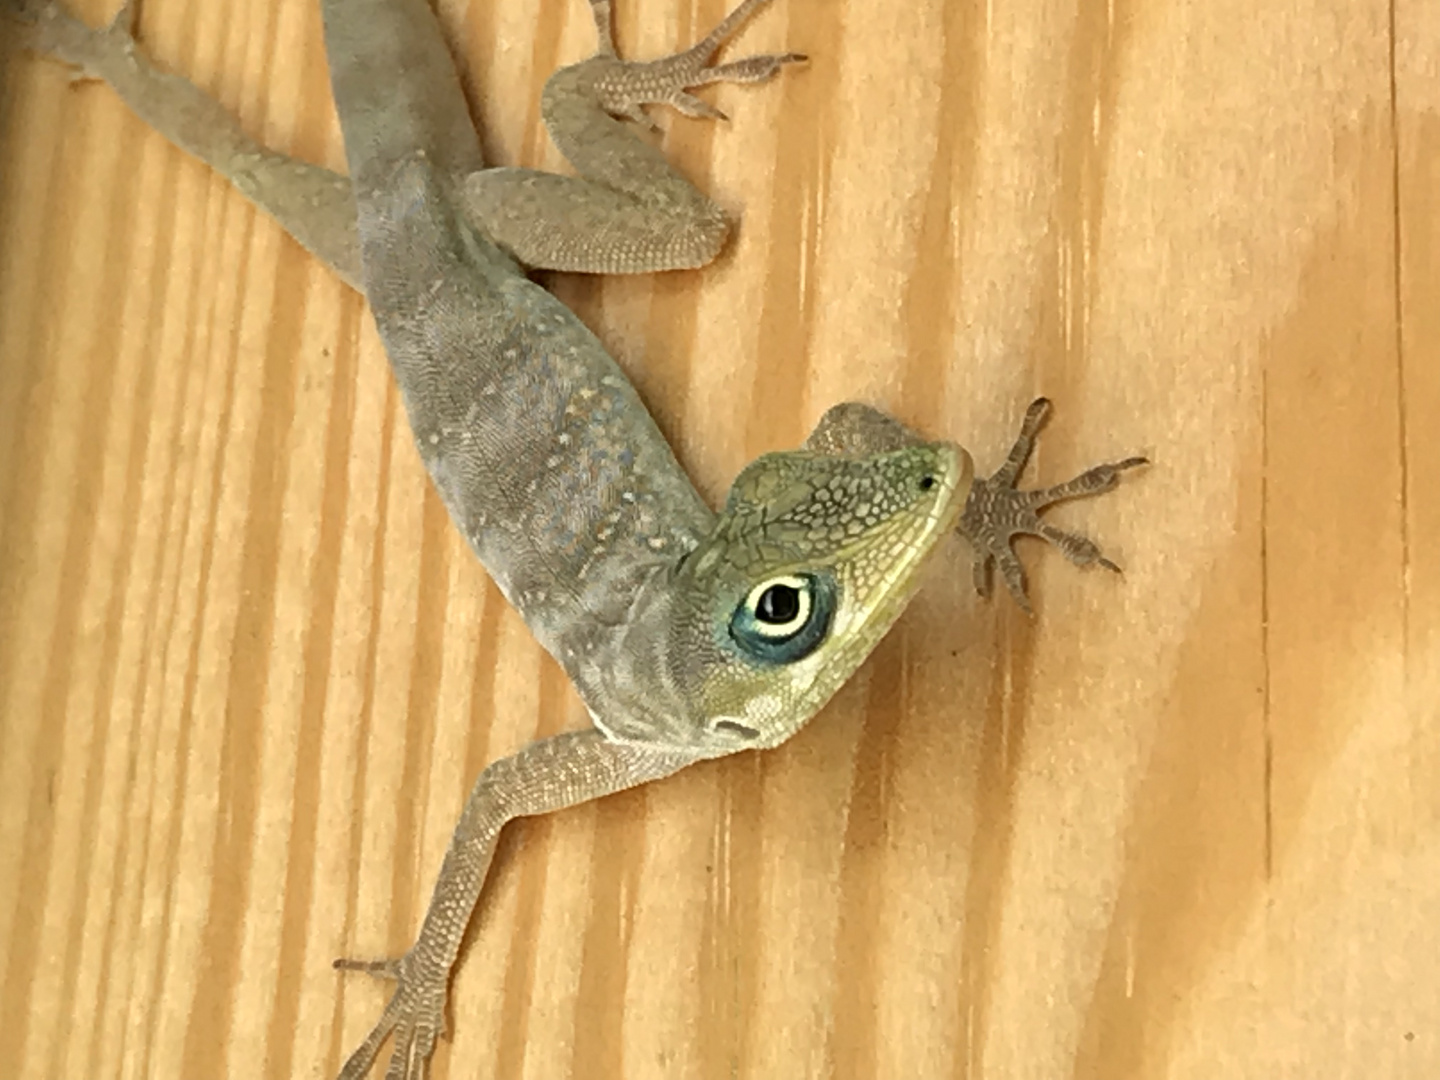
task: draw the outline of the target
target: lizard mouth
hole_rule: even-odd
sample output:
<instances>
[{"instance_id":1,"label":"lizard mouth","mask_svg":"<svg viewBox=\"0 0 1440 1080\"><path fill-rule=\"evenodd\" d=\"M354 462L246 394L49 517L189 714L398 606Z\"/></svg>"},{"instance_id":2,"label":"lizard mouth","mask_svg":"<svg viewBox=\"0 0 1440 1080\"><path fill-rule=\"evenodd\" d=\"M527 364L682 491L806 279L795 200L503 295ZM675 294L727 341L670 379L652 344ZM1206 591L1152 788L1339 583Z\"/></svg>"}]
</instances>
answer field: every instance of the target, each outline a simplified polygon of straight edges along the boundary
<instances>
[{"instance_id":1,"label":"lizard mouth","mask_svg":"<svg viewBox=\"0 0 1440 1080\"><path fill-rule=\"evenodd\" d=\"M712 731L719 733L731 734L748 741L758 739L762 733L758 730L728 717L714 719L711 724Z\"/></svg>"}]
</instances>

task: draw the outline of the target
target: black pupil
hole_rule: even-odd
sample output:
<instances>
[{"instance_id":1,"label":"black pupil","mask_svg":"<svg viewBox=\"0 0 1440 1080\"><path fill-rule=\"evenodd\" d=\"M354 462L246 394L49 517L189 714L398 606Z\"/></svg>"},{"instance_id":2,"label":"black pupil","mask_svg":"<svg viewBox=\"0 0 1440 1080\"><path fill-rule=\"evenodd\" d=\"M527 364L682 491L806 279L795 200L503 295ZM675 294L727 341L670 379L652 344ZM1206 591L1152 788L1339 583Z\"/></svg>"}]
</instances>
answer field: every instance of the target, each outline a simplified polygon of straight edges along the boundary
<instances>
[{"instance_id":1,"label":"black pupil","mask_svg":"<svg viewBox=\"0 0 1440 1080\"><path fill-rule=\"evenodd\" d=\"M756 615L761 621L772 624L782 624L790 622L798 615L800 608L800 598L798 590L793 587L785 585L773 585L765 590L760 596L757 606Z\"/></svg>"}]
</instances>

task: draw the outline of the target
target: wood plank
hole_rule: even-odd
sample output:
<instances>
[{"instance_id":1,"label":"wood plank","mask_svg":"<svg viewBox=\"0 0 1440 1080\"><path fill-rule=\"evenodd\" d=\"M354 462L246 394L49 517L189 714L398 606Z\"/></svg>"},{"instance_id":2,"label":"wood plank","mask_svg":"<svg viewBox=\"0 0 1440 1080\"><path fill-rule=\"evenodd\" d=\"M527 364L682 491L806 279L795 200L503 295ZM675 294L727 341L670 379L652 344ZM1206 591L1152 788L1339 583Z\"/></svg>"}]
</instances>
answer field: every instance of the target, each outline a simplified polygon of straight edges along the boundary
<instances>
[{"instance_id":1,"label":"wood plank","mask_svg":"<svg viewBox=\"0 0 1440 1080\"><path fill-rule=\"evenodd\" d=\"M1107 543L1126 575L1078 574L1053 555L1025 548L1040 617L972 599L960 544L859 678L795 741L516 829L456 982L437 1077L1434 1077L1440 1068L1440 686L1440 305L1440 32L1425 1L1255 4L780 0L736 50L801 49L813 63L769 88L706 91L734 120L714 126L661 115L667 153L744 220L733 249L703 273L554 283L625 364L708 497L758 452L794 444L831 402L861 397L996 461L1031 395L1058 402L1037 466L1045 478L1141 450L1157 463L1114 495L1055 514ZM331 957L401 950L410 941L464 793L482 764L538 735L584 723L578 700L460 543L425 481L365 308L216 179L145 131L102 86L71 86L55 65L8 55L0 79L0 1011L0 1058L31 1076L329 1076L379 1012L383 988L330 971ZM315 7L307 0L147 0L145 48L216 95L267 143L333 166L341 159ZM576 0L441 4L492 157L556 168L537 113L545 74L591 48L588 14ZM621 48L643 58L692 41L725 7L630 0L618 12Z\"/></svg>"}]
</instances>

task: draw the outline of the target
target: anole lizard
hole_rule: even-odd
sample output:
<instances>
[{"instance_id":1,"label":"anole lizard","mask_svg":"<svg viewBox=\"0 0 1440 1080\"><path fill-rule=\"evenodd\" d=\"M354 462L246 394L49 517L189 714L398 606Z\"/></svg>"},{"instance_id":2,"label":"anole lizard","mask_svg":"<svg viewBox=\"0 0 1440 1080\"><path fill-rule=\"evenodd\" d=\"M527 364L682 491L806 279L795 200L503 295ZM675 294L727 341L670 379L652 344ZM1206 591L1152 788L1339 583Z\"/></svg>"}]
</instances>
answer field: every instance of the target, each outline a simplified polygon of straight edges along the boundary
<instances>
[{"instance_id":1,"label":"anole lizard","mask_svg":"<svg viewBox=\"0 0 1440 1080\"><path fill-rule=\"evenodd\" d=\"M970 455L954 444L928 442L867 405L831 408L799 452L767 454L741 472L718 516L705 507L618 365L571 312L525 276L527 269L630 273L703 266L721 249L731 225L721 209L676 173L624 120L644 121L643 105L666 103L693 117L721 115L687 91L713 81L764 82L802 55L759 55L712 66L711 56L766 0L746 0L694 48L647 64L618 60L611 41L609 0L590 0L600 44L596 56L552 75L542 101L548 129L580 177L485 166L450 57L426 0L321 0L332 83L351 179L264 150L189 81L158 71L135 49L130 2L106 30L90 30L52 0L0 0L20 20L25 42L111 84L141 117L174 142L212 165L367 297L402 392L418 450L456 525L532 630L577 685L595 727L542 740L484 769L461 814L415 945L400 959L336 963L395 979L395 991L373 1031L342 1067L342 1079L366 1075L388 1036L395 1040L387 1077L423 1077L443 1025L449 978L504 824L661 778L697 761L783 743L817 712L883 637L916 589L919 569L942 536L957 527L975 546L976 585L985 593L995 563L1014 597L1028 610L1023 573L1009 545L1017 533L1044 536L1076 563L1115 567L1090 540L1046 525L1037 514L1051 502L1108 491L1141 457L1098 466L1054 488L1021 492L1014 487L1049 405L1033 403L1004 466L988 479L974 479Z\"/></svg>"}]
</instances>

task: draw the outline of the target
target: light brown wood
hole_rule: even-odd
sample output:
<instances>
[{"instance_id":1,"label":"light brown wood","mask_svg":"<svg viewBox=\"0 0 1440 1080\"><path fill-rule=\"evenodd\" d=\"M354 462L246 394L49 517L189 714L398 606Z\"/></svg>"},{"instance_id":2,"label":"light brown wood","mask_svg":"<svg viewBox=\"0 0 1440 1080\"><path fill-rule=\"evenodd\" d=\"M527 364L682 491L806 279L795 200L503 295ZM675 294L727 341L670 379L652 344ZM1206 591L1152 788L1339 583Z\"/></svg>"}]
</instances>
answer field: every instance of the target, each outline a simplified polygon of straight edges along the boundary
<instances>
[{"instance_id":1,"label":"light brown wood","mask_svg":"<svg viewBox=\"0 0 1440 1080\"><path fill-rule=\"evenodd\" d=\"M972 599L960 544L862 674L789 746L716 764L516 830L459 973L437 1077L1416 1078L1440 1076L1440 26L1431 0L1129 3L778 0L740 49L798 48L814 61L771 88L709 90L731 125L661 118L673 159L745 219L736 245L706 272L555 285L621 358L709 497L757 452L794 444L829 403L860 397L997 461L1029 397L1044 391L1058 406L1037 462L1042 479L1138 450L1156 461L1115 495L1055 514L1101 538L1127 574L1077 573L1054 554L1025 548L1040 618ZM585 719L575 696L465 550L423 477L365 308L222 184L145 131L102 86L70 86L56 65L10 56L0 92L0 1060L15 1077L327 1077L379 1013L383 987L329 970L333 956L395 952L409 943L468 783L488 759ZM197 79L267 142L333 166L341 160L315 7L307 0L146 0L141 33L151 54ZM537 119L547 71L590 50L589 18L579 0L442 5L494 159L558 166ZM624 0L617 15L622 48L641 58L687 43L722 14L725 1Z\"/></svg>"}]
</instances>

